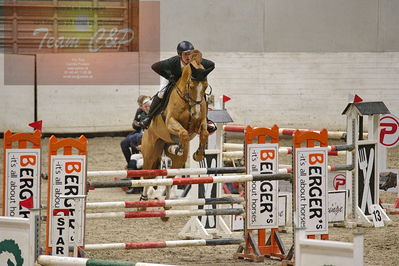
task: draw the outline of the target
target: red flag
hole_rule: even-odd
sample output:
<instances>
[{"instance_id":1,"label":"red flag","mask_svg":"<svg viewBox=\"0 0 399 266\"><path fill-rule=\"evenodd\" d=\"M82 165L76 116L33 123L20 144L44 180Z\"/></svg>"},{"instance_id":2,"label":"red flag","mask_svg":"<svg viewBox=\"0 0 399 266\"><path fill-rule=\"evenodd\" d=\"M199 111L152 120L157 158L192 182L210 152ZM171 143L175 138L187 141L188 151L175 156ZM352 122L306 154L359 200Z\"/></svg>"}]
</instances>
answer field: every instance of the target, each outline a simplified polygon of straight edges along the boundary
<instances>
[{"instance_id":1,"label":"red flag","mask_svg":"<svg viewBox=\"0 0 399 266\"><path fill-rule=\"evenodd\" d=\"M42 130L42 120L38 121L28 124L30 125L28 126L30 126L35 129L40 130Z\"/></svg>"},{"instance_id":2,"label":"red flag","mask_svg":"<svg viewBox=\"0 0 399 266\"><path fill-rule=\"evenodd\" d=\"M354 97L353 103L356 103L363 102L363 99L359 96L356 94Z\"/></svg>"},{"instance_id":3,"label":"red flag","mask_svg":"<svg viewBox=\"0 0 399 266\"><path fill-rule=\"evenodd\" d=\"M225 95L224 94L222 100L224 104L226 102L230 100L231 100L231 98Z\"/></svg>"},{"instance_id":4,"label":"red flag","mask_svg":"<svg viewBox=\"0 0 399 266\"><path fill-rule=\"evenodd\" d=\"M19 205L25 208L29 209L33 208L33 197L31 197L27 199L23 201L22 201L18 204L21 204Z\"/></svg>"}]
</instances>

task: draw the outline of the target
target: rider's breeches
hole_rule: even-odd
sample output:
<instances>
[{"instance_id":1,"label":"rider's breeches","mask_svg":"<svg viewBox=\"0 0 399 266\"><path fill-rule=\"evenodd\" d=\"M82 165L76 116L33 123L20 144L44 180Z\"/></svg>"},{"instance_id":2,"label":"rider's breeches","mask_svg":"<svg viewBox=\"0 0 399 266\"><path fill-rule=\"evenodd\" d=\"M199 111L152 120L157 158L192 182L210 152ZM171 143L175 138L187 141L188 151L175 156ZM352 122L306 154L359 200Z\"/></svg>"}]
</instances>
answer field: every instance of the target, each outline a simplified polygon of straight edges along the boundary
<instances>
[{"instance_id":1,"label":"rider's breeches","mask_svg":"<svg viewBox=\"0 0 399 266\"><path fill-rule=\"evenodd\" d=\"M157 96L161 99L163 98L168 84L169 82L169 81L161 76L160 79L160 87L158 93L157 91Z\"/></svg>"}]
</instances>

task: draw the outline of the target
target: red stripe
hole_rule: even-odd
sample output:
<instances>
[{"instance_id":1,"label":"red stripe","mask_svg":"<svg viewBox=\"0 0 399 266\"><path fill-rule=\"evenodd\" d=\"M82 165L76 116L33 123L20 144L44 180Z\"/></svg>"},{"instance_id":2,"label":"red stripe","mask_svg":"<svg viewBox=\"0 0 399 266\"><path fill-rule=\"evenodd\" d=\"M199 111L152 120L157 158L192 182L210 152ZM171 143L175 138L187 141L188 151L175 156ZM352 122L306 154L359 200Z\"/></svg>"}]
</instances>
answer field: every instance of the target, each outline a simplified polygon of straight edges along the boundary
<instances>
[{"instance_id":1,"label":"red stripe","mask_svg":"<svg viewBox=\"0 0 399 266\"><path fill-rule=\"evenodd\" d=\"M143 249L158 248L162 248L166 247L166 242L162 241L159 241L155 242L144 242L130 243L126 243L125 245L126 249Z\"/></svg>"},{"instance_id":2,"label":"red stripe","mask_svg":"<svg viewBox=\"0 0 399 266\"><path fill-rule=\"evenodd\" d=\"M397 198L393 206L394 206L394 208L398 209L399 207L399 198Z\"/></svg>"},{"instance_id":3,"label":"red stripe","mask_svg":"<svg viewBox=\"0 0 399 266\"><path fill-rule=\"evenodd\" d=\"M161 211L135 211L125 212L125 218L141 218L158 217L164 217L166 216L166 212L163 210L159 210Z\"/></svg>"},{"instance_id":4,"label":"red stripe","mask_svg":"<svg viewBox=\"0 0 399 266\"><path fill-rule=\"evenodd\" d=\"M163 176L167 176L167 170L165 169L154 169L152 170L128 170L127 173L127 177L143 177L148 176L146 177Z\"/></svg>"},{"instance_id":5,"label":"red stripe","mask_svg":"<svg viewBox=\"0 0 399 266\"><path fill-rule=\"evenodd\" d=\"M282 135L287 135L292 136L295 131L296 130L290 129L283 129L282 131Z\"/></svg>"},{"instance_id":6,"label":"red stripe","mask_svg":"<svg viewBox=\"0 0 399 266\"><path fill-rule=\"evenodd\" d=\"M328 152L328 155L333 156L338 156L338 151L332 151Z\"/></svg>"},{"instance_id":7,"label":"red stripe","mask_svg":"<svg viewBox=\"0 0 399 266\"><path fill-rule=\"evenodd\" d=\"M229 132L244 132L244 126L224 126L224 131Z\"/></svg>"},{"instance_id":8,"label":"red stripe","mask_svg":"<svg viewBox=\"0 0 399 266\"><path fill-rule=\"evenodd\" d=\"M125 208L131 208L148 207L164 207L165 205L165 201L163 200L156 200L152 201L126 201L125 204Z\"/></svg>"},{"instance_id":9,"label":"red stripe","mask_svg":"<svg viewBox=\"0 0 399 266\"><path fill-rule=\"evenodd\" d=\"M174 178L173 181L173 185L181 185L194 184L198 184L213 183L214 180L213 177L194 177L190 178Z\"/></svg>"},{"instance_id":10,"label":"red stripe","mask_svg":"<svg viewBox=\"0 0 399 266\"><path fill-rule=\"evenodd\" d=\"M60 212L64 213L64 216L69 216L69 209L54 209L53 212L53 216L55 216Z\"/></svg>"}]
</instances>

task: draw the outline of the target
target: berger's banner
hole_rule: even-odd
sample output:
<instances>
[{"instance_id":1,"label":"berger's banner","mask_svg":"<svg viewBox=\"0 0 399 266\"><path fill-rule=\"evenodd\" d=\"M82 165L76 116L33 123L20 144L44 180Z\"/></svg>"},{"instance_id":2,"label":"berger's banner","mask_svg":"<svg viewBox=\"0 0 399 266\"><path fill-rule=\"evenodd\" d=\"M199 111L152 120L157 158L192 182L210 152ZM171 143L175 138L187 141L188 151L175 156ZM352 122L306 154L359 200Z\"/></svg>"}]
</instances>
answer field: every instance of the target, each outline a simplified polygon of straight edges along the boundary
<instances>
[{"instance_id":1,"label":"berger's banner","mask_svg":"<svg viewBox=\"0 0 399 266\"><path fill-rule=\"evenodd\" d=\"M50 195L51 202L49 207L50 209L50 214L53 215L55 209L65 209L69 211L69 244L81 246L83 245L84 226L84 211L85 205L83 200L76 200L80 197L85 194L86 172L86 156L82 155L56 155L51 157L51 167L50 188ZM57 229L57 225L53 224L53 219L49 219L50 223L50 233ZM79 202L81 206L76 206ZM49 245L53 246L54 242ZM76 195L76 199L72 198ZM53 240L53 237L48 238Z\"/></svg>"},{"instance_id":2,"label":"berger's banner","mask_svg":"<svg viewBox=\"0 0 399 266\"><path fill-rule=\"evenodd\" d=\"M30 213L29 208L39 208L40 206L40 161L40 149L6 149L5 154L5 168L6 166L5 175L5 201L4 205L5 209L5 216L28 218Z\"/></svg>"},{"instance_id":3,"label":"berger's banner","mask_svg":"<svg viewBox=\"0 0 399 266\"><path fill-rule=\"evenodd\" d=\"M278 228L278 181L252 181L246 183L247 199L247 205L246 212L248 229ZM276 174L278 171L278 144L249 144L247 147L247 168L248 174Z\"/></svg>"},{"instance_id":4,"label":"berger's banner","mask_svg":"<svg viewBox=\"0 0 399 266\"><path fill-rule=\"evenodd\" d=\"M328 234L328 219L327 208L328 204L327 199L327 181L328 173L327 156L328 152L326 147L317 147L315 148L299 148L295 149L295 160L296 192L296 198L297 226L305 229L307 235L320 234Z\"/></svg>"}]
</instances>

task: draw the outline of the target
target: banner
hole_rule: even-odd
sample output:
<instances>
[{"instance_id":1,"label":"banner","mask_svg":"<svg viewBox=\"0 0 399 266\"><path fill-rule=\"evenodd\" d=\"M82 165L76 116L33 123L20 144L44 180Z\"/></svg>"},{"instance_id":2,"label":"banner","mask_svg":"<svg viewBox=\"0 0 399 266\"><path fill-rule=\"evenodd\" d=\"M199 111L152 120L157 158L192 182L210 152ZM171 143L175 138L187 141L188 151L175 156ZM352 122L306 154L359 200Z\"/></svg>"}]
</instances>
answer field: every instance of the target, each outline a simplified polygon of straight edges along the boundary
<instances>
[{"instance_id":1,"label":"banner","mask_svg":"<svg viewBox=\"0 0 399 266\"><path fill-rule=\"evenodd\" d=\"M84 200L76 201L71 197L85 195L86 177L86 156L82 155L56 155L51 157L51 166L50 187L49 196L51 200L50 207L50 214L53 215L55 209L65 209L69 211L69 245L83 246L84 227L84 215L83 215L85 207ZM53 224L53 219L49 219L50 223L50 241L54 240L51 234L57 229L55 224ZM70 196L70 198L66 198L62 196ZM80 202L80 206L76 206L77 203ZM51 247L54 243L50 242Z\"/></svg>"},{"instance_id":2,"label":"banner","mask_svg":"<svg viewBox=\"0 0 399 266\"><path fill-rule=\"evenodd\" d=\"M40 154L40 149L5 149L5 162L6 172L5 181L5 216L28 218L30 213L29 208L40 208L40 161L41 163Z\"/></svg>"},{"instance_id":3,"label":"banner","mask_svg":"<svg viewBox=\"0 0 399 266\"><path fill-rule=\"evenodd\" d=\"M327 195L327 184L328 170L327 165L328 155L327 148L316 147L318 148L299 148L295 149L295 161L296 193L296 198L297 226L305 229L307 235L320 234L328 234L328 225L327 208L328 204Z\"/></svg>"},{"instance_id":4,"label":"banner","mask_svg":"<svg viewBox=\"0 0 399 266\"><path fill-rule=\"evenodd\" d=\"M247 221L248 229L278 228L278 181L253 181L246 183L247 199ZM249 144L247 147L247 168L248 174L276 174L278 171L278 144Z\"/></svg>"}]
</instances>

